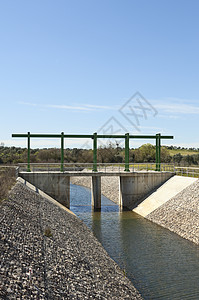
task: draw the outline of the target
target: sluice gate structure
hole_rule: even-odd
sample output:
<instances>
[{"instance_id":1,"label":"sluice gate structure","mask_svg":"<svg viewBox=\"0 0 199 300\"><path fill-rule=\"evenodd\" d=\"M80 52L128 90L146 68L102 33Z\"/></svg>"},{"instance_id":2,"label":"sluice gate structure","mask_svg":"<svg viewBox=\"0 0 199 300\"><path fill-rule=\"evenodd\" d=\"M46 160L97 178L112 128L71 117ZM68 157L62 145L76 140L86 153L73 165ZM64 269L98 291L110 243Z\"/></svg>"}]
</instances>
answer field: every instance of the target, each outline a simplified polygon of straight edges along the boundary
<instances>
[{"instance_id":1,"label":"sluice gate structure","mask_svg":"<svg viewBox=\"0 0 199 300\"><path fill-rule=\"evenodd\" d=\"M159 133L155 135L131 135L127 133L124 135L99 135L96 133L89 135L64 134L63 132L60 134L33 134L29 132L26 134L12 134L12 137L16 138L27 138L28 153L27 156L27 167L26 171L19 171L19 176L29 182L55 199L68 208L70 208L70 177L75 176L91 176L91 182L92 204L95 209L101 209L101 176L118 176L120 189L119 202L120 207L125 207L132 210L142 199L153 191L174 175L174 172L161 171L161 139L173 139L173 136L163 136ZM59 171L37 171L31 172L30 151L30 138L61 138L61 162ZM68 171L64 170L64 138L89 138L93 139L93 157L92 172L83 171ZM125 139L125 166L123 171L108 172L98 171L97 164L97 141L99 138L103 138ZM129 139L155 139L156 143L156 164L155 171L136 171L130 172L129 151Z\"/></svg>"}]
</instances>

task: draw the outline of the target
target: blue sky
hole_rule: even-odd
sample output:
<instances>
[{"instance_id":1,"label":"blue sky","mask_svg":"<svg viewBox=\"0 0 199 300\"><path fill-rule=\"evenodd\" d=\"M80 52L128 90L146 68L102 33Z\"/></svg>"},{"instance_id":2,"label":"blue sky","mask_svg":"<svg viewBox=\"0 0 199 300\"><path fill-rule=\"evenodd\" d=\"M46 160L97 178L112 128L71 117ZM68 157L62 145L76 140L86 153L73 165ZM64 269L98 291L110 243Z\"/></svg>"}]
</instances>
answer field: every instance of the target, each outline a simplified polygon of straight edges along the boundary
<instances>
[{"instance_id":1,"label":"blue sky","mask_svg":"<svg viewBox=\"0 0 199 300\"><path fill-rule=\"evenodd\" d=\"M80 134L97 132L115 133L150 134L160 133L168 135L174 135L175 139L163 143L189 147L199 147L198 127L199 123L199 20L198 16L199 2L194 0L160 0L120 0L83 0L64 1L38 0L30 1L0 0L0 91L1 111L0 142L8 146L26 146L26 140L10 138L12 133L25 133L29 131L33 133L76 133ZM59 147L60 140L35 140L31 142L32 147ZM85 141L69 140L65 141L66 147L81 147ZM131 146L140 146L140 141L134 140Z\"/></svg>"}]
</instances>

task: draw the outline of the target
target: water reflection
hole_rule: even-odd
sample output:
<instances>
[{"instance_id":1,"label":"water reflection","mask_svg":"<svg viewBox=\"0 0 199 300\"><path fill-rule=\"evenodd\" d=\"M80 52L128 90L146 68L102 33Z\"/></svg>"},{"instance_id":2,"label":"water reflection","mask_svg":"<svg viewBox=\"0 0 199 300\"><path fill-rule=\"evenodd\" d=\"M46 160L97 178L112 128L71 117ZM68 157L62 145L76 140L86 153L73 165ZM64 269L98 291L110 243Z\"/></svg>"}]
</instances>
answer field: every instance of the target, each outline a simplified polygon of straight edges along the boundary
<instances>
[{"instance_id":1,"label":"water reflection","mask_svg":"<svg viewBox=\"0 0 199 300\"><path fill-rule=\"evenodd\" d=\"M93 211L95 210L91 211L91 219L92 223L91 228L94 234L98 239L99 240L101 241L102 239L102 231L101 220L102 222L101 217L101 212L99 211Z\"/></svg>"},{"instance_id":2,"label":"water reflection","mask_svg":"<svg viewBox=\"0 0 199 300\"><path fill-rule=\"evenodd\" d=\"M104 197L102 200L102 208L101 212L93 212L91 206L90 191L84 188L76 186L71 186L71 210L79 216L93 232L113 259L117 262L141 293L145 299L199 299L199 247L171 232L147 220L132 212L126 211L121 213L118 207L109 200Z\"/></svg>"}]
</instances>

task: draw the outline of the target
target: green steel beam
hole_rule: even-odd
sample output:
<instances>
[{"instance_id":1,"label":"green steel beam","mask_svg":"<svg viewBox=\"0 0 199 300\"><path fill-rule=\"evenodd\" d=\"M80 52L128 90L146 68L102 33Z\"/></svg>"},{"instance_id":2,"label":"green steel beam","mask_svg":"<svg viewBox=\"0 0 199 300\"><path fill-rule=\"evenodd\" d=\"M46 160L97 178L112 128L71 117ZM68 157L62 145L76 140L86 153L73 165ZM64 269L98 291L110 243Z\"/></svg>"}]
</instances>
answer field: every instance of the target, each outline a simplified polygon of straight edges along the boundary
<instances>
[{"instance_id":1,"label":"green steel beam","mask_svg":"<svg viewBox=\"0 0 199 300\"><path fill-rule=\"evenodd\" d=\"M156 135L129 135L130 140L131 138L148 139L155 139L156 137ZM99 135L101 134L97 135L97 138L125 138L125 135ZM166 139L172 139L175 137L171 136L161 136L161 138Z\"/></svg>"},{"instance_id":2,"label":"green steel beam","mask_svg":"<svg viewBox=\"0 0 199 300\"><path fill-rule=\"evenodd\" d=\"M64 132L62 132L61 135L61 166L60 169L62 173L64 170Z\"/></svg>"},{"instance_id":3,"label":"green steel beam","mask_svg":"<svg viewBox=\"0 0 199 300\"><path fill-rule=\"evenodd\" d=\"M62 134L30 134L29 136L32 138L61 138L62 136ZM64 138L93 138L93 135L86 135L80 134L82 135L68 134L64 134ZM129 138L149 139L155 139L156 137L156 135L129 135ZM125 138L125 135L102 135L95 133L97 134L97 138ZM19 137L23 138L24 137L28 137L28 134L12 134L12 137ZM172 139L175 137L171 136L161 136L161 139Z\"/></svg>"},{"instance_id":4,"label":"green steel beam","mask_svg":"<svg viewBox=\"0 0 199 300\"><path fill-rule=\"evenodd\" d=\"M125 136L125 170L123 171L130 172L129 167L129 133L126 133Z\"/></svg>"},{"instance_id":5,"label":"green steel beam","mask_svg":"<svg viewBox=\"0 0 199 300\"><path fill-rule=\"evenodd\" d=\"M133 138L144 139L155 139L156 137L156 135L130 135L129 138ZM175 137L173 136L161 136L161 139L172 139Z\"/></svg>"},{"instance_id":6,"label":"green steel beam","mask_svg":"<svg viewBox=\"0 0 199 300\"><path fill-rule=\"evenodd\" d=\"M93 137L93 171L96 172L97 172L97 133L94 133L92 139Z\"/></svg>"},{"instance_id":7,"label":"green steel beam","mask_svg":"<svg viewBox=\"0 0 199 300\"><path fill-rule=\"evenodd\" d=\"M61 138L61 134L30 134L30 137L33 138ZM27 137L27 134L12 134L12 137Z\"/></svg>"},{"instance_id":8,"label":"green steel beam","mask_svg":"<svg viewBox=\"0 0 199 300\"><path fill-rule=\"evenodd\" d=\"M61 138L62 136L62 134L30 134L30 137L33 138ZM76 135L68 134L64 134L64 138L92 138L93 135ZM27 134L12 134L12 137L27 137Z\"/></svg>"},{"instance_id":9,"label":"green steel beam","mask_svg":"<svg viewBox=\"0 0 199 300\"><path fill-rule=\"evenodd\" d=\"M129 132L124 135L102 135L95 133L93 135L75 134L64 134L64 131L60 134L30 134L30 132L26 133L28 134L12 134L12 137L27 138L28 156L28 164L27 171L31 171L30 168L30 138L61 138L61 166L60 168L63 173L64 167L64 138L92 138L93 140L93 171L97 172L97 139L100 138L124 138L125 140L125 171L129 171L129 139L155 139L156 141L156 171L160 171L161 161L161 139L172 139L175 137L171 136L161 136L161 134L151 135L129 135Z\"/></svg>"},{"instance_id":10,"label":"green steel beam","mask_svg":"<svg viewBox=\"0 0 199 300\"><path fill-rule=\"evenodd\" d=\"M80 134L82 135L69 134L65 134L64 137L67 138L92 138L93 135L88 135Z\"/></svg>"}]
</instances>

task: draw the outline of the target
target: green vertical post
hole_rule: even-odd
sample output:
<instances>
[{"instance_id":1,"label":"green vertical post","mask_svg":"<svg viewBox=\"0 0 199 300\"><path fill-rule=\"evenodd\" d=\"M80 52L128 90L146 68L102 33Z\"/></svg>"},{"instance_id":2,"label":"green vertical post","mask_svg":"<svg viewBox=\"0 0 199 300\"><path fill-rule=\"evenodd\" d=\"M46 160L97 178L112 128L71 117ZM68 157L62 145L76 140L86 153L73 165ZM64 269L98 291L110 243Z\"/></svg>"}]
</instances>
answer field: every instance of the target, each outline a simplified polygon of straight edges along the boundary
<instances>
[{"instance_id":1,"label":"green vertical post","mask_svg":"<svg viewBox=\"0 0 199 300\"><path fill-rule=\"evenodd\" d=\"M28 153L27 152L28 158L27 156L28 159L27 172L31 172L30 165L30 132L28 132L28 137L27 141Z\"/></svg>"},{"instance_id":2,"label":"green vertical post","mask_svg":"<svg viewBox=\"0 0 199 300\"><path fill-rule=\"evenodd\" d=\"M158 160L159 167L159 171L161 171L161 134L159 134L159 145L158 149L159 155L158 154L159 162Z\"/></svg>"},{"instance_id":3,"label":"green vertical post","mask_svg":"<svg viewBox=\"0 0 199 300\"><path fill-rule=\"evenodd\" d=\"M158 171L158 134L156 134L156 151L155 155L156 167L156 171Z\"/></svg>"},{"instance_id":4,"label":"green vertical post","mask_svg":"<svg viewBox=\"0 0 199 300\"><path fill-rule=\"evenodd\" d=\"M130 172L129 167L129 133L126 133L125 136L125 170L123 171Z\"/></svg>"},{"instance_id":5,"label":"green vertical post","mask_svg":"<svg viewBox=\"0 0 199 300\"><path fill-rule=\"evenodd\" d=\"M160 140L161 138L160 137L161 135L160 134L156 134L156 171L160 171L160 166L161 160L160 155L161 157L161 151L160 147L161 149Z\"/></svg>"},{"instance_id":6,"label":"green vertical post","mask_svg":"<svg viewBox=\"0 0 199 300\"><path fill-rule=\"evenodd\" d=\"M93 136L93 171L96 172L97 172L97 133L94 133Z\"/></svg>"},{"instance_id":7,"label":"green vertical post","mask_svg":"<svg viewBox=\"0 0 199 300\"><path fill-rule=\"evenodd\" d=\"M63 172L64 170L64 132L62 132L61 135L61 166L60 171Z\"/></svg>"}]
</instances>

